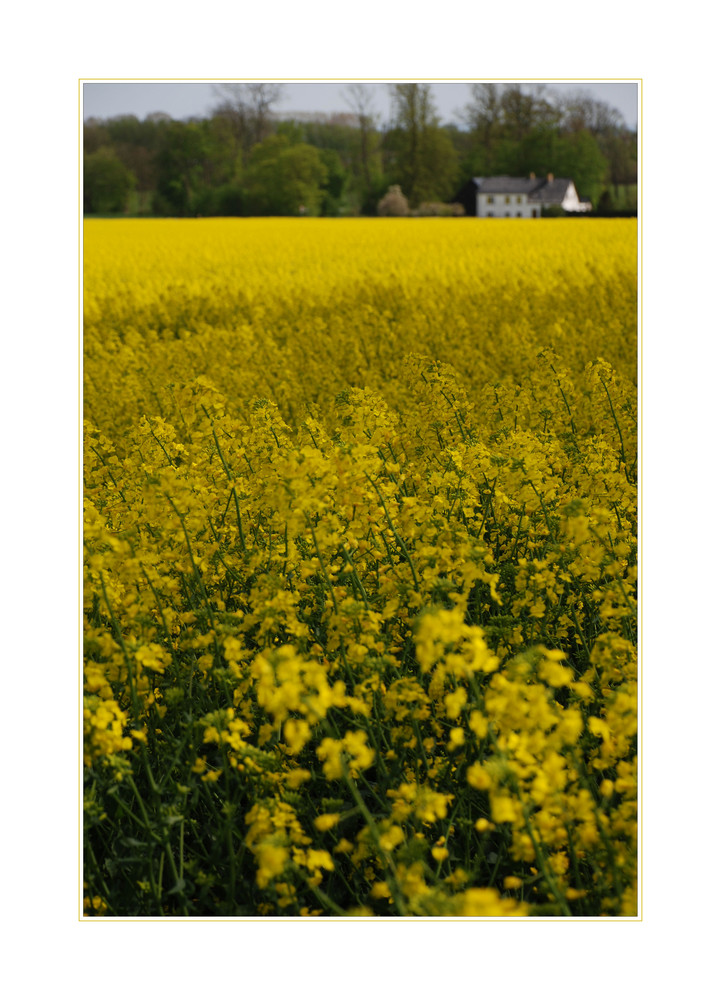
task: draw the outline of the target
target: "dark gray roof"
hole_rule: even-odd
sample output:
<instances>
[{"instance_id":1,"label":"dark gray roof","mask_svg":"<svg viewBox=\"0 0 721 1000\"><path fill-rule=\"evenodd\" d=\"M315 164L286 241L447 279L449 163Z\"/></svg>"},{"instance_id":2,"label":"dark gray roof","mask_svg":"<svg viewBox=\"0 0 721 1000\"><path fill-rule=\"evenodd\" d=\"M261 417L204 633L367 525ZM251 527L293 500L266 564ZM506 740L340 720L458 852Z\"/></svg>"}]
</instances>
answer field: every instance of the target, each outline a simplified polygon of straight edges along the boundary
<instances>
[{"instance_id":1,"label":"dark gray roof","mask_svg":"<svg viewBox=\"0 0 721 1000\"><path fill-rule=\"evenodd\" d=\"M546 177L536 178L525 178L505 176L475 177L473 180L478 191L485 194L506 194L513 195L526 194L532 201L553 202L561 203L569 186L572 182L570 178L555 178L550 182Z\"/></svg>"},{"instance_id":2,"label":"dark gray roof","mask_svg":"<svg viewBox=\"0 0 721 1000\"><path fill-rule=\"evenodd\" d=\"M529 196L531 200L541 200L545 202L556 202L560 204L565 196L569 186L573 182L568 178L554 178L554 180L549 182L546 180L542 181L540 186Z\"/></svg>"}]
</instances>

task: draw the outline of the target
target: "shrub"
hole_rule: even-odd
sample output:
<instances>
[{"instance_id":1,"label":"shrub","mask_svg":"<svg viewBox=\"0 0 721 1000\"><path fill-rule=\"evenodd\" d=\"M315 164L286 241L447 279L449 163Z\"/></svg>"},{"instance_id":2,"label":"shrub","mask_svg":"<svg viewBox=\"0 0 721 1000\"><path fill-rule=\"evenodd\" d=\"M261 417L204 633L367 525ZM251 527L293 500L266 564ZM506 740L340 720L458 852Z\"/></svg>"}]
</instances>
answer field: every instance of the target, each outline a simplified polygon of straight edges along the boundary
<instances>
[{"instance_id":1,"label":"shrub","mask_svg":"<svg viewBox=\"0 0 721 1000\"><path fill-rule=\"evenodd\" d=\"M460 203L422 202L418 208L410 214L420 217L460 217L465 215L465 209Z\"/></svg>"},{"instance_id":2,"label":"shrub","mask_svg":"<svg viewBox=\"0 0 721 1000\"><path fill-rule=\"evenodd\" d=\"M378 215L389 217L404 217L410 214L408 201L403 194L399 185L391 185L386 194L378 203Z\"/></svg>"}]
</instances>

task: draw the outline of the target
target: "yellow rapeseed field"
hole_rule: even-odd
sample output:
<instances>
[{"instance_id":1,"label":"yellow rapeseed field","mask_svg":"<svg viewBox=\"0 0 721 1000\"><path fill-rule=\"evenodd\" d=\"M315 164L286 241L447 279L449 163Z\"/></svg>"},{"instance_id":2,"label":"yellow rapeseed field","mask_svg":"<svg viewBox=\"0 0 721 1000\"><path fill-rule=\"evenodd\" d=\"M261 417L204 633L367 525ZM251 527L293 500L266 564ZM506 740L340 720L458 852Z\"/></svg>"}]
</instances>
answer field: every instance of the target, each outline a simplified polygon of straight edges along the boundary
<instances>
[{"instance_id":1,"label":"yellow rapeseed field","mask_svg":"<svg viewBox=\"0 0 721 1000\"><path fill-rule=\"evenodd\" d=\"M84 239L84 608L85 912L90 915L632 916L637 913L636 777L637 285L636 220L316 219L86 221Z\"/></svg>"}]
</instances>

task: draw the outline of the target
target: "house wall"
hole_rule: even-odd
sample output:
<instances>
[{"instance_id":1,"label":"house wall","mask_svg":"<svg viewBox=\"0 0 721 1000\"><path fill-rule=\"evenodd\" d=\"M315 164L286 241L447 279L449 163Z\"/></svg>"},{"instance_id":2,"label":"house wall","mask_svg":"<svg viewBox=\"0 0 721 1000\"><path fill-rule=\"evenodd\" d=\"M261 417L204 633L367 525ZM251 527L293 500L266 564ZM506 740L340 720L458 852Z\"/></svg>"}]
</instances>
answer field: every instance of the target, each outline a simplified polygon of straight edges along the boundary
<instances>
[{"instance_id":1,"label":"house wall","mask_svg":"<svg viewBox=\"0 0 721 1000\"><path fill-rule=\"evenodd\" d=\"M579 198L574 184L570 183L561 204L563 209L567 211L588 211L591 207L590 203L586 202L581 202Z\"/></svg>"},{"instance_id":2,"label":"house wall","mask_svg":"<svg viewBox=\"0 0 721 1000\"><path fill-rule=\"evenodd\" d=\"M533 218L533 210L535 207L540 217L540 206L529 203L527 194L515 195L496 194L490 195L477 192L477 216L484 218L503 218L507 217L516 218ZM488 202L489 197L493 199L492 203Z\"/></svg>"}]
</instances>

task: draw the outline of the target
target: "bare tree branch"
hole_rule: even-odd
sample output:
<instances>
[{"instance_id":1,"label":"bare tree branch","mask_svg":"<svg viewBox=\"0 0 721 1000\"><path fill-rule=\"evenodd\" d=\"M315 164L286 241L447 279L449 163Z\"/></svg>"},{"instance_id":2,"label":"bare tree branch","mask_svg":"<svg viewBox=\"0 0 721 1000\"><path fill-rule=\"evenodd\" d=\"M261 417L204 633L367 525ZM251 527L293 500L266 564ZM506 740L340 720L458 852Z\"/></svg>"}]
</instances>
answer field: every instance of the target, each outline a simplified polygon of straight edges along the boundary
<instances>
[{"instance_id":1,"label":"bare tree branch","mask_svg":"<svg viewBox=\"0 0 721 1000\"><path fill-rule=\"evenodd\" d=\"M226 82L214 85L213 90L220 103L216 106L215 113L226 117L231 123L237 140L246 153L256 144L262 141L267 135L270 129L270 116L272 107L286 96L284 84L264 81Z\"/></svg>"}]
</instances>

